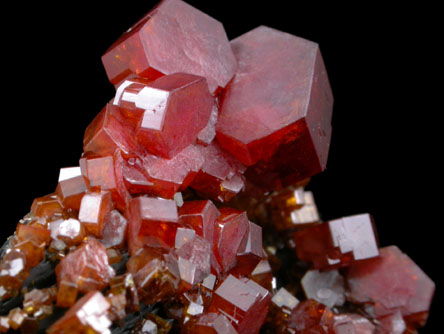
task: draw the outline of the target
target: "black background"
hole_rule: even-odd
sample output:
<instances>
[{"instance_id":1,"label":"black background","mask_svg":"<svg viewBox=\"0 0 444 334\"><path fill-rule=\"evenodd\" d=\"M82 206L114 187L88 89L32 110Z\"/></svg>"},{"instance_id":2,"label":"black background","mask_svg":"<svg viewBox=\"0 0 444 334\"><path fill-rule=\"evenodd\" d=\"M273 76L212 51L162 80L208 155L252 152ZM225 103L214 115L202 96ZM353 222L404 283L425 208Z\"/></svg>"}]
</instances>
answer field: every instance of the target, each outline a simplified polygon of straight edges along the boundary
<instances>
[{"instance_id":1,"label":"black background","mask_svg":"<svg viewBox=\"0 0 444 334\"><path fill-rule=\"evenodd\" d=\"M318 206L325 220L368 211L375 216L381 246L396 244L414 260L438 285L429 323L422 333L431 333L438 320L441 289L440 275L444 242L440 228L443 223L441 214L442 200L441 166L438 161L443 150L438 114L442 111L441 97L434 79L439 79L436 47L439 40L434 26L436 9L421 7L388 7L375 4L355 6L304 6L298 2L278 0L260 3L255 1L187 1L224 23L229 39L233 38L259 25L267 25L318 42L325 61L335 99L332 141L327 171L313 178L310 188L314 191ZM100 57L110 44L153 6L157 2L146 0L142 2L96 6L63 2L63 6L12 4L11 8L2 10L1 56L2 102L1 106L2 176L2 232L5 237L12 233L18 220L29 211L33 198L53 192L56 186L59 168L77 165L81 152L84 129L113 95L114 89L107 80Z\"/></svg>"}]
</instances>

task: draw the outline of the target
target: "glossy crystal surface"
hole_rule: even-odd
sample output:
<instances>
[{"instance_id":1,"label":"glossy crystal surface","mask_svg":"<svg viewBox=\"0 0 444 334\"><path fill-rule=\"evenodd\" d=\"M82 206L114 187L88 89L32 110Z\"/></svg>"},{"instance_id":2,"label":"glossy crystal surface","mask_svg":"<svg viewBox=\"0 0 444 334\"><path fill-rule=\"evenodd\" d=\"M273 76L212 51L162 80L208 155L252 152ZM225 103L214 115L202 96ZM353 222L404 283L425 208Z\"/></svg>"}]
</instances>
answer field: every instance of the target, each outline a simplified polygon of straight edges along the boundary
<instances>
[{"instance_id":1,"label":"glossy crystal surface","mask_svg":"<svg viewBox=\"0 0 444 334\"><path fill-rule=\"evenodd\" d=\"M368 303L372 305L374 316L377 318L395 313L399 310L406 321L408 322L410 317L413 326L417 327L426 319L435 288L435 284L408 256L403 253L395 246L384 247L380 250L381 254L380 258L370 260L365 263L357 263L350 267L347 272L346 279L350 289L350 297L354 302L361 303ZM415 315L421 315L419 323L415 320Z\"/></svg>"},{"instance_id":2,"label":"glossy crystal surface","mask_svg":"<svg viewBox=\"0 0 444 334\"><path fill-rule=\"evenodd\" d=\"M221 23L180 0L163 0L111 46L102 58L106 72L116 91L86 129L79 165L60 169L56 191L33 201L30 212L20 220L14 233L0 249L0 333L53 334L168 334L414 334L426 323L435 287L431 279L406 255L394 246L379 249L375 224L369 214L354 215L324 222L317 208L314 193L306 189L311 177L325 169L330 141L332 94L319 47L316 43L264 26L258 27L228 43Z\"/></svg>"},{"instance_id":3,"label":"glossy crystal surface","mask_svg":"<svg viewBox=\"0 0 444 334\"><path fill-rule=\"evenodd\" d=\"M294 239L296 251L299 258L304 261L313 263L315 268L323 269L347 266L356 261L361 261L379 256L376 234L372 217L368 214L362 214L334 220L294 232Z\"/></svg>"},{"instance_id":4,"label":"glossy crystal surface","mask_svg":"<svg viewBox=\"0 0 444 334\"><path fill-rule=\"evenodd\" d=\"M330 140L333 98L319 47L316 43L265 26L261 26L231 41L231 45L239 66L237 73L226 89L223 100L217 128L218 139L221 145L247 166L258 165L250 169L253 179L257 181L263 178L262 182L287 185L318 173L325 169Z\"/></svg>"},{"instance_id":5,"label":"glossy crystal surface","mask_svg":"<svg viewBox=\"0 0 444 334\"><path fill-rule=\"evenodd\" d=\"M182 1L168 0L162 2L140 20L114 43L102 57L102 61L111 82L116 84L132 74L152 80L163 75L183 72L202 76L207 78L210 91L215 92L219 87L223 88L234 75L237 65L222 24L204 13Z\"/></svg>"},{"instance_id":6,"label":"glossy crystal surface","mask_svg":"<svg viewBox=\"0 0 444 334\"><path fill-rule=\"evenodd\" d=\"M110 266L106 249L100 242L92 238L80 246L75 250L69 253L58 265L56 269L57 280L59 283L63 281L71 283L76 286L79 292L84 293L94 290L100 290L107 286L110 280L115 274L114 269Z\"/></svg>"}]
</instances>

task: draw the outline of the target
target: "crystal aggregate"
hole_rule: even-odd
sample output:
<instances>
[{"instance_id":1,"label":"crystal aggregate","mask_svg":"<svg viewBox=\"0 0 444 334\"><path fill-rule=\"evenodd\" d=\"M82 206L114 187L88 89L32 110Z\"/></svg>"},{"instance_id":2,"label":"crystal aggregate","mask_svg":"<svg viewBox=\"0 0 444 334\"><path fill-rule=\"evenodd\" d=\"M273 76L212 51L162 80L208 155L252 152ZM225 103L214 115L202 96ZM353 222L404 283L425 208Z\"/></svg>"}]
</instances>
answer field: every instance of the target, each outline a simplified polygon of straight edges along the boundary
<instances>
[{"instance_id":1,"label":"crystal aggregate","mask_svg":"<svg viewBox=\"0 0 444 334\"><path fill-rule=\"evenodd\" d=\"M313 193L304 189L310 178L325 169L330 145L333 98L325 67L318 44L266 26L258 27L229 42L221 23L181 0L163 0L122 36L104 53L102 60L107 76L116 89L115 95L86 128L79 165L61 169L55 193L34 199L30 212L17 226L16 232L3 247L0 265L0 333L21 329L21 333L156 334L170 333L199 334L382 334L414 334L426 323L435 288L434 282L397 246L379 247L374 219L366 213L323 222L318 213ZM50 279L42 280L35 273L40 270Z\"/></svg>"}]
</instances>

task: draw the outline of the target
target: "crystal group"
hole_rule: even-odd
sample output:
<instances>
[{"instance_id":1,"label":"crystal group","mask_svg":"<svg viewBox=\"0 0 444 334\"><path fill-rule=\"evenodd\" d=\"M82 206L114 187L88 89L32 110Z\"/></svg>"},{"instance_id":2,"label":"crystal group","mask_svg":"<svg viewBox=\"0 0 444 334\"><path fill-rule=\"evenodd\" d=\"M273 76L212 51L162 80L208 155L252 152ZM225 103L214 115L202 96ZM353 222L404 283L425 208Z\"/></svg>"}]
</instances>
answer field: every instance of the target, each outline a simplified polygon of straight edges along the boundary
<instances>
[{"instance_id":1,"label":"crystal group","mask_svg":"<svg viewBox=\"0 0 444 334\"><path fill-rule=\"evenodd\" d=\"M107 76L117 91L86 128L78 166L61 168L55 192L34 199L30 212L18 224L15 232L0 250L0 333L19 330L23 333L73 334L173 334L413 334L426 323L435 288L433 281L406 255L395 246L379 248L375 221L366 213L324 221L317 209L314 193L306 189L311 177L325 169L330 145L333 98L325 67L318 44L272 28L260 26L230 41L221 23L180 0L163 0L120 37L103 55L102 60Z\"/></svg>"}]
</instances>

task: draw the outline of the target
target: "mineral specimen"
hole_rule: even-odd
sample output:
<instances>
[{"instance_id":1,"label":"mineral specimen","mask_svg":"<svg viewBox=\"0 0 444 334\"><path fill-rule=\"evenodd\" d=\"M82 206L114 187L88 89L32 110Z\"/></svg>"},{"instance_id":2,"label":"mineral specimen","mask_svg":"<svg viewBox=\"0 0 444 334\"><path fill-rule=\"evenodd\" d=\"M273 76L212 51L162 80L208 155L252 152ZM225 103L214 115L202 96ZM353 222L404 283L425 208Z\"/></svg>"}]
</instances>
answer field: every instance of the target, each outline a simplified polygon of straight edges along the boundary
<instances>
[{"instance_id":1,"label":"mineral specimen","mask_svg":"<svg viewBox=\"0 0 444 334\"><path fill-rule=\"evenodd\" d=\"M414 334L427 320L435 285L414 262L394 246L378 249L375 225L370 215L362 214L323 222L316 206L313 193L305 189L310 177L325 169L330 142L333 99L319 46L315 43L268 27L259 27L229 42L221 23L180 0L163 0L111 46L102 58L108 77L117 90L115 94L86 128L79 165L61 169L55 192L35 199L28 214L17 225L16 231L0 250L0 333L19 330L28 334L164 334L168 333L205 334Z\"/></svg>"}]
</instances>

